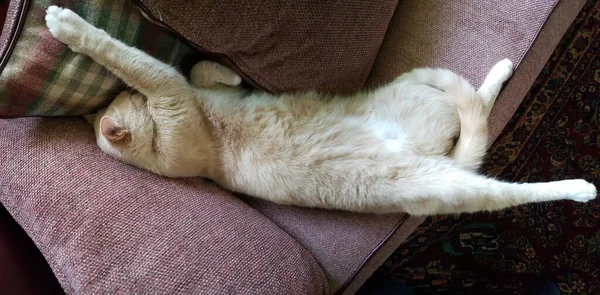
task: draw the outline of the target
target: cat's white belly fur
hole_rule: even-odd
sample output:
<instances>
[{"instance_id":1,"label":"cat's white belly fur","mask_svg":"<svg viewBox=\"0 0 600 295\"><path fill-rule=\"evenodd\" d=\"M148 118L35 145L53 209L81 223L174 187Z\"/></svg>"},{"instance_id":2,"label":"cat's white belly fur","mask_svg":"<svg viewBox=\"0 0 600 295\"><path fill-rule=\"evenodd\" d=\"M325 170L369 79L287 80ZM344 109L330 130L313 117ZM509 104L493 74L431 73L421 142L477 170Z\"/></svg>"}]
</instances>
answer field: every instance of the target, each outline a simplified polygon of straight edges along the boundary
<instances>
[{"instance_id":1,"label":"cat's white belly fur","mask_svg":"<svg viewBox=\"0 0 600 295\"><path fill-rule=\"evenodd\" d=\"M410 138L406 135L398 124L394 124L393 122L387 122L378 120L378 121L371 122L367 128L372 131L376 138L380 139L380 142L387 152L397 153L400 152L409 152L410 148Z\"/></svg>"},{"instance_id":2,"label":"cat's white belly fur","mask_svg":"<svg viewBox=\"0 0 600 295\"><path fill-rule=\"evenodd\" d=\"M383 142L384 147L386 148L388 152L401 152L403 149L402 141L399 139L384 139Z\"/></svg>"}]
</instances>

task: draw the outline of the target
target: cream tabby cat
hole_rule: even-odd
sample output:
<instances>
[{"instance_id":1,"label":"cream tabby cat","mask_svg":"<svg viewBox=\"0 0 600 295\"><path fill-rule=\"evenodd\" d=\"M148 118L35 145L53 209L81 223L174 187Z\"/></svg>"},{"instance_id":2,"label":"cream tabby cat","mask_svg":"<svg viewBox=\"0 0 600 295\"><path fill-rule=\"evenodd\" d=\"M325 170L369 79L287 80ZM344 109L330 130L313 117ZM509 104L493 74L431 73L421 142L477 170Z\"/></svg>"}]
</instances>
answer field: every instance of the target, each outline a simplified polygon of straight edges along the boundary
<instances>
[{"instance_id":1,"label":"cream tabby cat","mask_svg":"<svg viewBox=\"0 0 600 295\"><path fill-rule=\"evenodd\" d=\"M123 161L168 177L206 177L228 189L284 204L364 212L406 212L417 215L440 214L496 210L520 204L564 199L584 202L596 198L596 187L584 180L568 180L544 183L507 183L475 174L487 149L487 118L502 85L512 73L512 63L506 59L493 66L480 89L476 90L464 79L448 70L438 69L417 69L401 76L388 85L348 97L331 97L314 93L290 94L278 96L256 91L252 92L235 87L242 79L222 66L207 62L197 65L192 74L192 80L198 87L191 86L175 69L134 48L129 47L86 22L72 11L52 6L47 9L46 21L51 33L75 51L89 56L141 93L122 92L110 106L96 115L94 124L98 146L105 152Z\"/></svg>"}]
</instances>

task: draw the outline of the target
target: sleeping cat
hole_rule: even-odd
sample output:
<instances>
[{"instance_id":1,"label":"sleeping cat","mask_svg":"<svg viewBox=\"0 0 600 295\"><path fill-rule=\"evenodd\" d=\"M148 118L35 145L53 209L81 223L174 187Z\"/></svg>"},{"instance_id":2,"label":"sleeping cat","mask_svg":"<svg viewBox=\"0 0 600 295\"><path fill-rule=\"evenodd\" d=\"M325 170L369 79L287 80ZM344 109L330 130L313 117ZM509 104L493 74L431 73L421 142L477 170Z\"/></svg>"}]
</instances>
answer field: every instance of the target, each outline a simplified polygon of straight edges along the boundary
<instances>
[{"instance_id":1,"label":"sleeping cat","mask_svg":"<svg viewBox=\"0 0 600 295\"><path fill-rule=\"evenodd\" d=\"M496 210L520 204L564 199L585 202L596 197L596 187L584 180L567 180L543 183L507 183L476 174L488 147L487 119L502 85L512 74L512 63L508 60L501 61L492 68L478 91L463 78L449 70L421 68L402 75L389 84L372 91L364 91L348 97L328 96L313 92L278 95L246 90L237 86L241 80L234 72L217 64L206 62L196 65L192 73L193 86L173 68L134 48L129 47L89 24L70 10L52 6L47 9L46 22L51 33L74 51L87 55L119 77L139 93L128 91L119 94L111 104L92 118L98 146L106 153L125 162L167 177L207 177L227 189L284 204L361 212L407 212L414 215L426 215Z\"/></svg>"}]
</instances>

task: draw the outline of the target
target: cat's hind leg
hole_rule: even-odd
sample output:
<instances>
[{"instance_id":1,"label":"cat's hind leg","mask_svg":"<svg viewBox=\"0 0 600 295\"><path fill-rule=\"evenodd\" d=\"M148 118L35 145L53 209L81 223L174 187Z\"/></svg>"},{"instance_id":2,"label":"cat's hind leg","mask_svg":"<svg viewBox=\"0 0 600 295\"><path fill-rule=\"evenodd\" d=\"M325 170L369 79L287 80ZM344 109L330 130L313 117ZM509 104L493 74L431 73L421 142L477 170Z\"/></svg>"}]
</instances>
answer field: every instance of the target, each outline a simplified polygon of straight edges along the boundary
<instances>
[{"instance_id":1,"label":"cat's hind leg","mask_svg":"<svg viewBox=\"0 0 600 295\"><path fill-rule=\"evenodd\" d=\"M511 76L513 64L510 60L506 59L497 63L489 72L482 86L477 90L465 79L452 71L445 69L419 68L399 77L400 81L407 80L417 83L431 86L450 94L458 110L460 121L460 133L459 138L452 152L452 156L460 166L472 171L477 170L482 163L488 147L488 125L487 120L496 98L501 90L502 84Z\"/></svg>"},{"instance_id":2,"label":"cat's hind leg","mask_svg":"<svg viewBox=\"0 0 600 295\"><path fill-rule=\"evenodd\" d=\"M179 92L188 87L187 80L174 68L152 57L140 50L129 46L110 36L104 31L93 26L72 11L54 6L50 6L45 17L46 23L52 35L70 47L73 51L82 53L87 55L113 73L129 85L148 97L168 97L173 94L168 91Z\"/></svg>"},{"instance_id":3,"label":"cat's hind leg","mask_svg":"<svg viewBox=\"0 0 600 295\"><path fill-rule=\"evenodd\" d=\"M495 64L487 75L482 84L477 91L478 96L483 100L484 104L483 111L483 115L487 118L490 114L494 104L501 90L504 83L511 77L513 70L513 63L509 59L505 59Z\"/></svg>"},{"instance_id":4,"label":"cat's hind leg","mask_svg":"<svg viewBox=\"0 0 600 295\"><path fill-rule=\"evenodd\" d=\"M460 126L460 132L458 140L451 154L451 156L460 166L473 171L478 169L482 162L487 150L488 145L487 118L483 113L484 103L477 93L473 86L465 79L461 76L447 69L431 68L418 68L408 73L406 77L408 77L415 83L427 85L445 92L451 97L458 111Z\"/></svg>"},{"instance_id":5,"label":"cat's hind leg","mask_svg":"<svg viewBox=\"0 0 600 295\"><path fill-rule=\"evenodd\" d=\"M384 212L392 212L391 208L415 215L423 215L465 213L499 210L528 203L562 200L571 200L579 202L585 202L596 198L596 189L594 185L584 180L579 179L537 183L510 183L497 180L462 169L446 159L437 159L426 158L416 160L410 165L403 165L397 169L391 166L389 173L394 181L388 184L395 188L391 190L387 183L377 188L373 202Z\"/></svg>"}]
</instances>

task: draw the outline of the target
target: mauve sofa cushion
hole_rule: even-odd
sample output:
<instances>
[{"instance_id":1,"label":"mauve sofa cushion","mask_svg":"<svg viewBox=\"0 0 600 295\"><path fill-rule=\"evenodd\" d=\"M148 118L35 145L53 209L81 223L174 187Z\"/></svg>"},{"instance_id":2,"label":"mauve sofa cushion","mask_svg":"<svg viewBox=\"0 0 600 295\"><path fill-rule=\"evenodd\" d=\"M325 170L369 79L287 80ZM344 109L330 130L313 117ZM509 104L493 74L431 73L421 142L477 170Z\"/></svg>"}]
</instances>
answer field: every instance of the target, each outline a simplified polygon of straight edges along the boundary
<instances>
[{"instance_id":1,"label":"mauve sofa cushion","mask_svg":"<svg viewBox=\"0 0 600 295\"><path fill-rule=\"evenodd\" d=\"M392 234L397 234L407 236L423 221L419 218L416 222L406 214L359 214L347 212L305 208L279 206L270 202L253 198L246 198L249 204L270 218L312 253L322 267L329 281L331 290L337 291L344 288L360 270L362 266Z\"/></svg>"},{"instance_id":2,"label":"mauve sofa cushion","mask_svg":"<svg viewBox=\"0 0 600 295\"><path fill-rule=\"evenodd\" d=\"M0 200L35 242L47 260L65 291L70 294L320 294L328 293L328 284L321 269L313 257L291 237L260 213L229 193L202 179L168 180L121 163L106 156L94 145L92 128L81 119L27 119L0 120Z\"/></svg>"},{"instance_id":3,"label":"mauve sofa cushion","mask_svg":"<svg viewBox=\"0 0 600 295\"><path fill-rule=\"evenodd\" d=\"M192 0L184 1L162 0L137 0L148 14L175 30L205 52L217 55L222 63L232 63L244 76L263 88L276 93L295 90L319 90L331 93L344 93L355 92L364 85L377 54L398 0L350 0L324 1L320 0L298 1L220 1Z\"/></svg>"}]
</instances>

